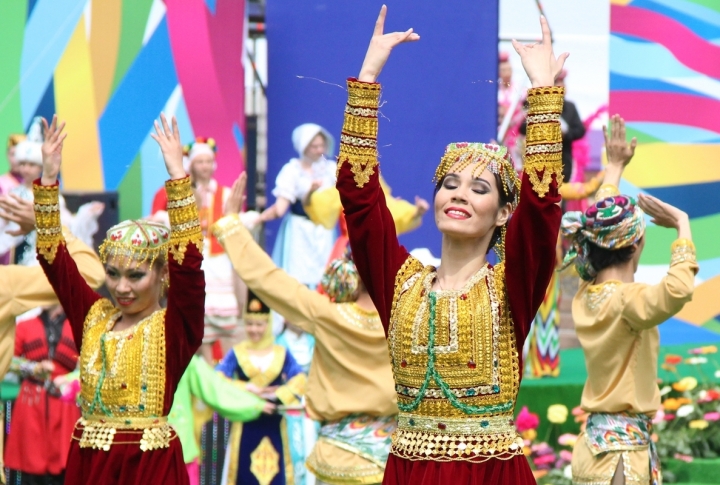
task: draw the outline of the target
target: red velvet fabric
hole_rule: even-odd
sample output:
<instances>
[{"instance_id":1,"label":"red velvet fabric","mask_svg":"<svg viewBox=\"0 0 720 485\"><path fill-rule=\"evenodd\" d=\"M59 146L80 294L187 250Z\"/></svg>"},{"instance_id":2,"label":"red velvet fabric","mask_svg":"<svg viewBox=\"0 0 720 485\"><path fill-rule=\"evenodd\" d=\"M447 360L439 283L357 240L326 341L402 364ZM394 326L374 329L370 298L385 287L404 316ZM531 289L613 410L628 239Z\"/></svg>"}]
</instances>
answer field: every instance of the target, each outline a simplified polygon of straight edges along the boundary
<instances>
[{"instance_id":1,"label":"red velvet fabric","mask_svg":"<svg viewBox=\"0 0 720 485\"><path fill-rule=\"evenodd\" d=\"M49 394L42 383L27 378L22 384L19 394L13 406L12 419L5 449L5 466L26 473L40 475L60 475L65 468L70 446L70 439L75 423L80 416L80 411L75 403L62 402L60 398ZM45 328L41 319L35 318L21 323L17 326L14 355L38 362L48 359L48 348ZM51 378L70 372L75 369L78 355L73 342L69 322L66 321L62 330L61 339L57 344L53 361L55 365Z\"/></svg>"},{"instance_id":2,"label":"red velvet fabric","mask_svg":"<svg viewBox=\"0 0 720 485\"><path fill-rule=\"evenodd\" d=\"M543 299L555 265L555 246L560 225L561 211L557 204L560 198L554 178L547 196L541 198L534 192L527 176L523 173L519 205L508 224L506 240L506 292L516 331L517 348L521 349L530 329L532 321ZM379 168L375 169L368 182L362 188L358 188L349 164L341 156L337 184L345 214L353 257L360 275L374 302L387 333L394 294L396 275L408 256L408 252L398 241L392 216L387 207L385 197L379 182ZM495 483L520 485L535 483L525 457L521 456L507 461L496 459L484 463L411 461L390 455L386 471L384 484L448 483L463 484Z\"/></svg>"},{"instance_id":3,"label":"red velvet fabric","mask_svg":"<svg viewBox=\"0 0 720 485\"><path fill-rule=\"evenodd\" d=\"M465 485L523 485L536 483L527 460L524 456L515 456L508 460L494 459L481 463L473 463L462 461L440 462L427 460L419 461L410 461L390 454L388 460L382 485L406 484L411 485L431 485L442 484Z\"/></svg>"},{"instance_id":4,"label":"red velvet fabric","mask_svg":"<svg viewBox=\"0 0 720 485\"><path fill-rule=\"evenodd\" d=\"M169 448L144 452L140 450L139 444L113 445L109 451L96 450L88 448L80 449L78 440L72 441L66 472L65 483L69 485L97 484L112 485L137 485L155 482L172 485L189 483L179 440L173 439ZM190 360L201 344L204 328L204 311L205 289L204 275L201 269L202 255L193 244L189 244L182 265L177 264L173 257L169 256L170 284L165 322L166 330L166 378L163 415L167 416L171 407L177 385ZM48 264L43 255L38 258L69 319L76 344L81 347L84 320L91 306L101 297L86 284L65 246L61 243L53 264ZM123 434L119 432L115 437L115 441L124 441ZM137 433L132 438L138 440Z\"/></svg>"}]
</instances>

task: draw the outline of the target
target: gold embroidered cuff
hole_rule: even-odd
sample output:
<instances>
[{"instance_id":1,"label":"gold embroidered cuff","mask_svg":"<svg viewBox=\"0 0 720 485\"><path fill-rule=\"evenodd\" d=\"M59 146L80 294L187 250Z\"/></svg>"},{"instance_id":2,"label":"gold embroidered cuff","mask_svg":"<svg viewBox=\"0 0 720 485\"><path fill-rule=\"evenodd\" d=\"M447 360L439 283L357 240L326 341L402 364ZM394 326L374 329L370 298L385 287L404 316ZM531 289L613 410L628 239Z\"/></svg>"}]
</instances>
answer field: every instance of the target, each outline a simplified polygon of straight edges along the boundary
<instances>
[{"instance_id":1,"label":"gold embroidered cuff","mask_svg":"<svg viewBox=\"0 0 720 485\"><path fill-rule=\"evenodd\" d=\"M690 239L676 239L671 246L671 253L672 253L670 266L684 262L696 262L696 252L694 244Z\"/></svg>"},{"instance_id":2,"label":"gold embroidered cuff","mask_svg":"<svg viewBox=\"0 0 720 485\"><path fill-rule=\"evenodd\" d=\"M231 214L223 217L214 223L211 227L211 231L220 243L224 243L225 238L238 233L244 230L246 230L238 214Z\"/></svg>"},{"instance_id":3,"label":"gold embroidered cuff","mask_svg":"<svg viewBox=\"0 0 720 485\"><path fill-rule=\"evenodd\" d=\"M599 201L605 198L620 195L620 192L617 186L607 183L601 186L596 193L595 198L596 201Z\"/></svg>"},{"instance_id":4,"label":"gold embroidered cuff","mask_svg":"<svg viewBox=\"0 0 720 485\"><path fill-rule=\"evenodd\" d=\"M374 168L378 165L377 156L378 108L381 89L380 83L363 83L348 79L348 100L345 110L344 123L341 135L340 153L337 166L338 174L346 160L350 165L357 187L361 189L375 172Z\"/></svg>"},{"instance_id":5,"label":"gold embroidered cuff","mask_svg":"<svg viewBox=\"0 0 720 485\"><path fill-rule=\"evenodd\" d=\"M552 179L554 173L559 187L562 183L562 134L560 128L560 116L562 112L564 97L564 88L554 87L543 87L528 90L528 96L529 110L527 118L527 129L524 170L527 174L534 190L539 197L543 197L548 193Z\"/></svg>"},{"instance_id":6,"label":"gold embroidered cuff","mask_svg":"<svg viewBox=\"0 0 720 485\"><path fill-rule=\"evenodd\" d=\"M36 184L33 186L34 198L34 207L36 219L37 241L37 252L44 257L49 264L53 263L57 253L57 249L60 243L65 243L60 218L59 193L59 189L58 185L50 186L45 186Z\"/></svg>"},{"instance_id":7,"label":"gold embroidered cuff","mask_svg":"<svg viewBox=\"0 0 720 485\"><path fill-rule=\"evenodd\" d=\"M197 247L198 251L202 252L203 246L203 238L194 194L189 177L177 180L170 180L166 182L166 190L168 198L168 211L171 227L171 234L169 246L169 251L180 266L184 259L184 255L187 249L187 245L191 243Z\"/></svg>"}]
</instances>

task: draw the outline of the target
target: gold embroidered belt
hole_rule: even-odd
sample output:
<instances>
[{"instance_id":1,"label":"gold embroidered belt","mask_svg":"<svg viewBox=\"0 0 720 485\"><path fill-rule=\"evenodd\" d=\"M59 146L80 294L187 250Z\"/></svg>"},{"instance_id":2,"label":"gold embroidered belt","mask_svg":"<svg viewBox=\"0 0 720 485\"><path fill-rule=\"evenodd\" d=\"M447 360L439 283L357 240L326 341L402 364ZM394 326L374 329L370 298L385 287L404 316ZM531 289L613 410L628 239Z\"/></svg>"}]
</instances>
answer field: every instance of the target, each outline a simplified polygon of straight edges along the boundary
<instances>
[{"instance_id":1,"label":"gold embroidered belt","mask_svg":"<svg viewBox=\"0 0 720 485\"><path fill-rule=\"evenodd\" d=\"M171 440L177 438L177 434L167 421L167 417L151 418L130 418L98 416L82 417L76 422L75 430L82 432L79 437L73 434L73 439L78 440L80 448L91 448L105 451L109 451L111 446L117 444L138 444L142 452L163 448L169 448Z\"/></svg>"},{"instance_id":2,"label":"gold embroidered belt","mask_svg":"<svg viewBox=\"0 0 720 485\"><path fill-rule=\"evenodd\" d=\"M391 453L397 456L412 460L455 461L466 461L481 462L493 458L509 459L516 455L522 455L523 441L517 434L512 416L499 416L456 418L422 416L401 412L398 417L398 427L392 438Z\"/></svg>"}]
</instances>

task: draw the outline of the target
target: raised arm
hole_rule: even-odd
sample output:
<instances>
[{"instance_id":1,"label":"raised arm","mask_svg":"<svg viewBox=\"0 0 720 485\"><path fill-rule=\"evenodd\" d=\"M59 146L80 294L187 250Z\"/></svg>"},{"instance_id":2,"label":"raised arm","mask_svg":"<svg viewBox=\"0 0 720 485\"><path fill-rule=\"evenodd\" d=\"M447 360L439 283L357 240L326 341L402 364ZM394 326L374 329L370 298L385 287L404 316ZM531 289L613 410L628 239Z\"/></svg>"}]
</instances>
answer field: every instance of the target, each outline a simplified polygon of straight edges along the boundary
<instances>
[{"instance_id":1,"label":"raised arm","mask_svg":"<svg viewBox=\"0 0 720 485\"><path fill-rule=\"evenodd\" d=\"M345 213L354 261L379 313L384 326L388 326L397 273L409 254L398 242L393 219L387 205L379 180L377 153L378 105L380 94L380 85L375 83L392 49L400 43L419 40L419 36L410 29L402 33L383 34L385 16L387 8L383 5L358 80L348 79L348 100L345 111L338 162L338 176L337 185Z\"/></svg>"},{"instance_id":2,"label":"raised arm","mask_svg":"<svg viewBox=\"0 0 720 485\"><path fill-rule=\"evenodd\" d=\"M513 45L521 57L523 66L533 85L528 92L529 110L527 120L526 154L521 186L520 201L508 224L506 246L506 276L507 292L518 338L523 340L529 331L530 325L543 299L555 266L556 246L559 230L561 214L559 203L558 183L562 180L562 139L559 121L563 105L563 88L553 87L555 77L560 72L568 53L563 54L556 58L553 52L550 32L545 18L541 17L543 39L541 44L524 45L513 40Z\"/></svg>"},{"instance_id":3,"label":"raised arm","mask_svg":"<svg viewBox=\"0 0 720 485\"><path fill-rule=\"evenodd\" d=\"M308 288L276 266L264 250L256 243L248 230L244 227L238 214L242 207L245 192L246 176L243 172L234 184L225 206L225 216L211 227L212 232L226 251L236 272L249 288L256 294L272 309L280 314L286 319L309 333L314 334L316 325L333 320L333 305L327 298Z\"/></svg>"},{"instance_id":4,"label":"raised arm","mask_svg":"<svg viewBox=\"0 0 720 485\"><path fill-rule=\"evenodd\" d=\"M77 348L82 346L82 333L85 318L91 306L101 297L88 285L79 271L76 263L70 255L67 248L68 241L64 235L60 221L59 189L57 179L62 160L62 149L66 134L62 133L65 123L58 124L56 115L49 126L43 118L46 137L42 147L43 161L43 171L40 183L36 181L33 186L34 194L37 237L37 247L38 259L70 322Z\"/></svg>"},{"instance_id":5,"label":"raised arm","mask_svg":"<svg viewBox=\"0 0 720 485\"><path fill-rule=\"evenodd\" d=\"M677 238L671 246L671 261L668 273L659 284L650 286L637 284L629 285L623 296L623 316L633 328L640 330L659 325L682 309L685 304L691 300L694 290L694 277L698 270L695 249L692 239L689 219L686 213L654 197L642 194L639 197L639 205L651 218L652 222L662 227L671 228L677 230Z\"/></svg>"},{"instance_id":6,"label":"raised arm","mask_svg":"<svg viewBox=\"0 0 720 485\"><path fill-rule=\"evenodd\" d=\"M160 146L170 179L166 183L168 213L170 221L170 239L168 255L170 286L168 292L166 320L166 339L168 343L168 358L177 359L178 366L171 367L180 374L175 377L179 380L185 367L201 344L204 330L205 278L201 269L203 240L193 188L182 164L182 145L176 119L172 118L172 130L161 114L162 128L155 122L156 133L151 135Z\"/></svg>"},{"instance_id":7,"label":"raised arm","mask_svg":"<svg viewBox=\"0 0 720 485\"><path fill-rule=\"evenodd\" d=\"M635 149L637 145L637 139L633 138L629 143L626 139L626 129L624 120L617 114L612 116L608 123L608 127L603 126L607 164L602 184L595 197L596 202L610 196L619 195L619 187L621 178L625 168L630 162L634 155Z\"/></svg>"}]
</instances>

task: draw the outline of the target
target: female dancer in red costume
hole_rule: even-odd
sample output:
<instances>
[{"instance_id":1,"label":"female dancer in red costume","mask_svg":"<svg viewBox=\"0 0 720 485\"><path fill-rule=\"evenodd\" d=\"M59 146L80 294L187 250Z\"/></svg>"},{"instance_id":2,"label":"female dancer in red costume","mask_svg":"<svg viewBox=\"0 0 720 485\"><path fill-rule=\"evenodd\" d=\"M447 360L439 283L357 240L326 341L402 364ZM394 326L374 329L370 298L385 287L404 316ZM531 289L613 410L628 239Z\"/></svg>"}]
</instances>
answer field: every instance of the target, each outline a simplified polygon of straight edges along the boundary
<instances>
[{"instance_id":1,"label":"female dancer in red costume","mask_svg":"<svg viewBox=\"0 0 720 485\"><path fill-rule=\"evenodd\" d=\"M34 185L38 258L67 315L75 342L80 351L80 403L82 417L75 426L66 471L65 484L136 485L154 483L185 485L189 483L180 443L175 432L166 422L175 391L185 369L201 343L203 333L204 277L201 269L203 240L192 188L182 165L182 147L175 119L171 131L163 115L163 130L156 124L157 135L153 135L161 148L170 180L166 182L171 230L160 224L141 221L125 221L110 229L100 251L106 266L106 285L118 307L92 290L84 281L67 249L60 225L57 176L61 165L64 123L58 127L56 116L46 131L46 140L43 146L43 175ZM160 299L168 284L167 309L161 308Z\"/></svg>"},{"instance_id":2,"label":"female dancer in red costume","mask_svg":"<svg viewBox=\"0 0 720 485\"><path fill-rule=\"evenodd\" d=\"M436 172L435 220L443 238L440 267L425 267L398 244L393 221L380 186L377 156L377 113L380 85L375 82L392 49L401 43L420 39L413 31L383 34L386 7L382 8L358 79L348 80L348 100L341 140L338 183L355 260L387 332L400 412L384 479L384 484L535 484L512 419L520 380L521 358L519 353L555 267L555 247L560 221L558 185L562 178L560 115L563 103L563 89L552 86L568 55L554 56L547 22L541 17L543 41L532 45L513 44L534 87L528 91L529 108L525 169L521 184L505 147L479 143L450 143ZM486 254L494 246L501 260L495 267L487 263Z\"/></svg>"}]
</instances>

